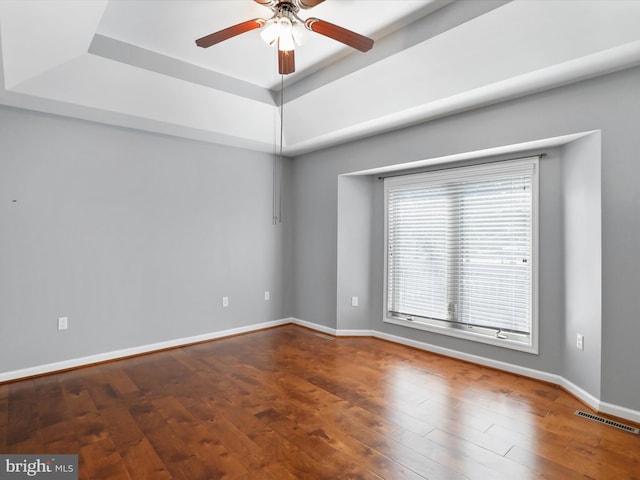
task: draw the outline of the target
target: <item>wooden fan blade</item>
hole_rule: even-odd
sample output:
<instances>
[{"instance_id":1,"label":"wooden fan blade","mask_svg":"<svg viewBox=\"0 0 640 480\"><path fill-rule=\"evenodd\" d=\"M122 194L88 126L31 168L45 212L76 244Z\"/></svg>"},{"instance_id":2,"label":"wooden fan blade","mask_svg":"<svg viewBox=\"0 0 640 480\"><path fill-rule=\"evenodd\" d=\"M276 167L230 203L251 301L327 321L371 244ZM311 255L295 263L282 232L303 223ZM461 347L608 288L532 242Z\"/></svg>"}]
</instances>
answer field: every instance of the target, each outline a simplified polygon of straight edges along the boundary
<instances>
[{"instance_id":1,"label":"wooden fan blade","mask_svg":"<svg viewBox=\"0 0 640 480\"><path fill-rule=\"evenodd\" d=\"M284 51L278 50L278 55L279 73L284 75L292 73L295 71L295 50Z\"/></svg>"},{"instance_id":2,"label":"wooden fan blade","mask_svg":"<svg viewBox=\"0 0 640 480\"><path fill-rule=\"evenodd\" d=\"M206 48L238 35L261 27L265 24L265 20L261 18L257 18L252 20L246 21L200 38L196 40L196 44L200 47Z\"/></svg>"},{"instance_id":3,"label":"wooden fan blade","mask_svg":"<svg viewBox=\"0 0 640 480\"><path fill-rule=\"evenodd\" d=\"M306 9L312 8L324 2L326 0L298 0L298 4L299 4L301 8Z\"/></svg>"},{"instance_id":4,"label":"wooden fan blade","mask_svg":"<svg viewBox=\"0 0 640 480\"><path fill-rule=\"evenodd\" d=\"M312 31L331 38L360 51L365 52L372 48L374 41L369 38L344 28L316 18L312 17L305 21L306 28Z\"/></svg>"},{"instance_id":5,"label":"wooden fan blade","mask_svg":"<svg viewBox=\"0 0 640 480\"><path fill-rule=\"evenodd\" d=\"M260 4L264 6L271 7L275 6L278 3L277 0L254 0L255 2Z\"/></svg>"}]
</instances>

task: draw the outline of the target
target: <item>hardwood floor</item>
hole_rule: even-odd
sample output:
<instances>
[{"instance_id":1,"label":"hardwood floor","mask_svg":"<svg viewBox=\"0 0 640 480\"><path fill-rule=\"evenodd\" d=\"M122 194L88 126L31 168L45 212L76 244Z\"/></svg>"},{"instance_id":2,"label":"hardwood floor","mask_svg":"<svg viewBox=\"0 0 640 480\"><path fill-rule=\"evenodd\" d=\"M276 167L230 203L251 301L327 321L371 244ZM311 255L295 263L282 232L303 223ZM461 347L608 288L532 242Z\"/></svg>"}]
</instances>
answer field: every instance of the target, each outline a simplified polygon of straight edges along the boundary
<instances>
[{"instance_id":1,"label":"hardwood floor","mask_svg":"<svg viewBox=\"0 0 640 480\"><path fill-rule=\"evenodd\" d=\"M640 437L574 415L574 410L587 408L558 387L375 339L329 337L291 325L0 386L0 453L79 453L79 479L185 480L212 479L428 479L433 480L640 479Z\"/></svg>"}]
</instances>

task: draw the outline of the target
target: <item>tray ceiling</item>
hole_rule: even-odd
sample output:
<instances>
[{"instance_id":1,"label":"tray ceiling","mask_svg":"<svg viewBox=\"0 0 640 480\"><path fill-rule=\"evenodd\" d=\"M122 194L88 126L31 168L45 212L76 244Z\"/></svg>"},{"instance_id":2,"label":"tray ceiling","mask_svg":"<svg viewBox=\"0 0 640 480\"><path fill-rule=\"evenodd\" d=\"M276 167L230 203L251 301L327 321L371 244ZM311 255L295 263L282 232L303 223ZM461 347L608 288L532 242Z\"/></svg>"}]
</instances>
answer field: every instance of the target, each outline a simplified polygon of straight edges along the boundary
<instances>
[{"instance_id":1,"label":"tray ceiling","mask_svg":"<svg viewBox=\"0 0 640 480\"><path fill-rule=\"evenodd\" d=\"M0 0L1 79L0 103L120 126L270 152L278 129L278 94L282 81L285 101L284 151L294 155L500 101L640 64L640 2L629 0L578 1L420 0L329 0L311 10L301 11L301 17L316 16L376 39L373 50L363 54L315 33L296 52L296 72L282 79L277 73L276 53L263 42L255 30L204 50L195 46L194 39L253 17L269 17L270 10L250 0L213 1L127 0Z\"/></svg>"}]
</instances>

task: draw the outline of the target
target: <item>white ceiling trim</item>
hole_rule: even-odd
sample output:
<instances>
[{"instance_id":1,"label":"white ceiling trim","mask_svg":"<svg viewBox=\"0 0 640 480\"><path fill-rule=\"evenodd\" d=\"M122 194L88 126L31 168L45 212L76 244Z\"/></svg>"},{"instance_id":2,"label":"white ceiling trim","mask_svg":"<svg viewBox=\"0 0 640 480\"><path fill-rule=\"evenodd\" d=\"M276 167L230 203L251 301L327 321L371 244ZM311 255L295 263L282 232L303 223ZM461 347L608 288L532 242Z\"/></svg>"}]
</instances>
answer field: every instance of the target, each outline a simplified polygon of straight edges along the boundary
<instances>
[{"instance_id":1,"label":"white ceiling trim","mask_svg":"<svg viewBox=\"0 0 640 480\"><path fill-rule=\"evenodd\" d=\"M287 155L296 156L333 145L413 125L427 121L516 98L631 67L640 65L640 40L598 53L545 68L463 92L444 98L414 106L410 108L351 125L322 134L311 135L296 142L287 144ZM295 129L295 125L300 123L294 119L292 128L285 124L285 129ZM287 104L288 117L292 116L292 105Z\"/></svg>"},{"instance_id":2,"label":"white ceiling trim","mask_svg":"<svg viewBox=\"0 0 640 480\"><path fill-rule=\"evenodd\" d=\"M376 133L482 105L496 102L637 64L637 42L640 38L640 2L587 2L587 7L578 2L512 2L392 56L345 76L287 104L289 123L285 127L288 151L296 154L323 146L328 142ZM312 123L303 121L306 116L313 117Z\"/></svg>"},{"instance_id":3,"label":"white ceiling trim","mask_svg":"<svg viewBox=\"0 0 640 480\"><path fill-rule=\"evenodd\" d=\"M582 132L537 140L528 141L510 145L489 148L467 152L448 155L375 168L347 173L343 176L364 176L379 175L383 176L390 173L397 175L420 168L430 167L431 166L484 158L495 157L518 154L536 156L533 152L537 150L542 152L544 149L555 148L566 145L583 137L595 134L599 134L599 130Z\"/></svg>"},{"instance_id":4,"label":"white ceiling trim","mask_svg":"<svg viewBox=\"0 0 640 480\"><path fill-rule=\"evenodd\" d=\"M73 104L88 107L98 114L94 120L99 121L101 112L119 112L141 119L149 120L151 125L161 122L189 129L213 132L228 137L243 138L262 145L265 152L272 149L276 116L275 107L265 103L178 79L89 54L85 54L22 83L10 91L27 96L42 97L65 104Z\"/></svg>"},{"instance_id":5,"label":"white ceiling trim","mask_svg":"<svg viewBox=\"0 0 640 480\"><path fill-rule=\"evenodd\" d=\"M151 71L226 92L264 102L272 105L276 104L274 93L270 90L184 61L108 37L96 33L89 49L91 54Z\"/></svg>"}]
</instances>

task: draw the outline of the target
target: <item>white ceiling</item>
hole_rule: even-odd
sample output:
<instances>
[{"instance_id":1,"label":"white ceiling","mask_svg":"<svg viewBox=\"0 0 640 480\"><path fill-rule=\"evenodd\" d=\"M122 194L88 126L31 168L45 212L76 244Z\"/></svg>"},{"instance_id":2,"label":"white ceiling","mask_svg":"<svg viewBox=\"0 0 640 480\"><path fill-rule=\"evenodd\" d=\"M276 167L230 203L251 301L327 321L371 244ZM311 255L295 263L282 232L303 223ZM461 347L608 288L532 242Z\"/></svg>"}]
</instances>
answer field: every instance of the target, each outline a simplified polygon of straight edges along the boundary
<instances>
[{"instance_id":1,"label":"white ceiling","mask_svg":"<svg viewBox=\"0 0 640 480\"><path fill-rule=\"evenodd\" d=\"M284 151L295 155L354 139L640 64L640 0L454 0L330 0L299 15L304 18L314 16L374 38L374 49L363 54L315 33L296 52L296 73L285 77ZM127 0L0 0L1 70L0 103L121 126L270 152L277 134L280 80L275 52L261 41L258 29L206 49L195 47L194 39L255 17L269 18L270 10L250 0L213 1Z\"/></svg>"},{"instance_id":2,"label":"white ceiling","mask_svg":"<svg viewBox=\"0 0 640 480\"><path fill-rule=\"evenodd\" d=\"M194 39L256 17L268 19L272 14L272 10L251 0L187 1L111 0L108 4L97 30L98 34L131 44L254 84L264 88L274 88L279 84L276 51L263 42L258 32L247 33L207 49L194 48ZM390 25L419 12L430 4L434 4L433 0L385 1L375 0L361 1L329 0L312 9L300 11L299 16L304 19L313 16L331 21L368 36L373 35ZM315 65L350 51L341 44L321 35L309 35L304 47L299 49L294 78Z\"/></svg>"}]
</instances>

